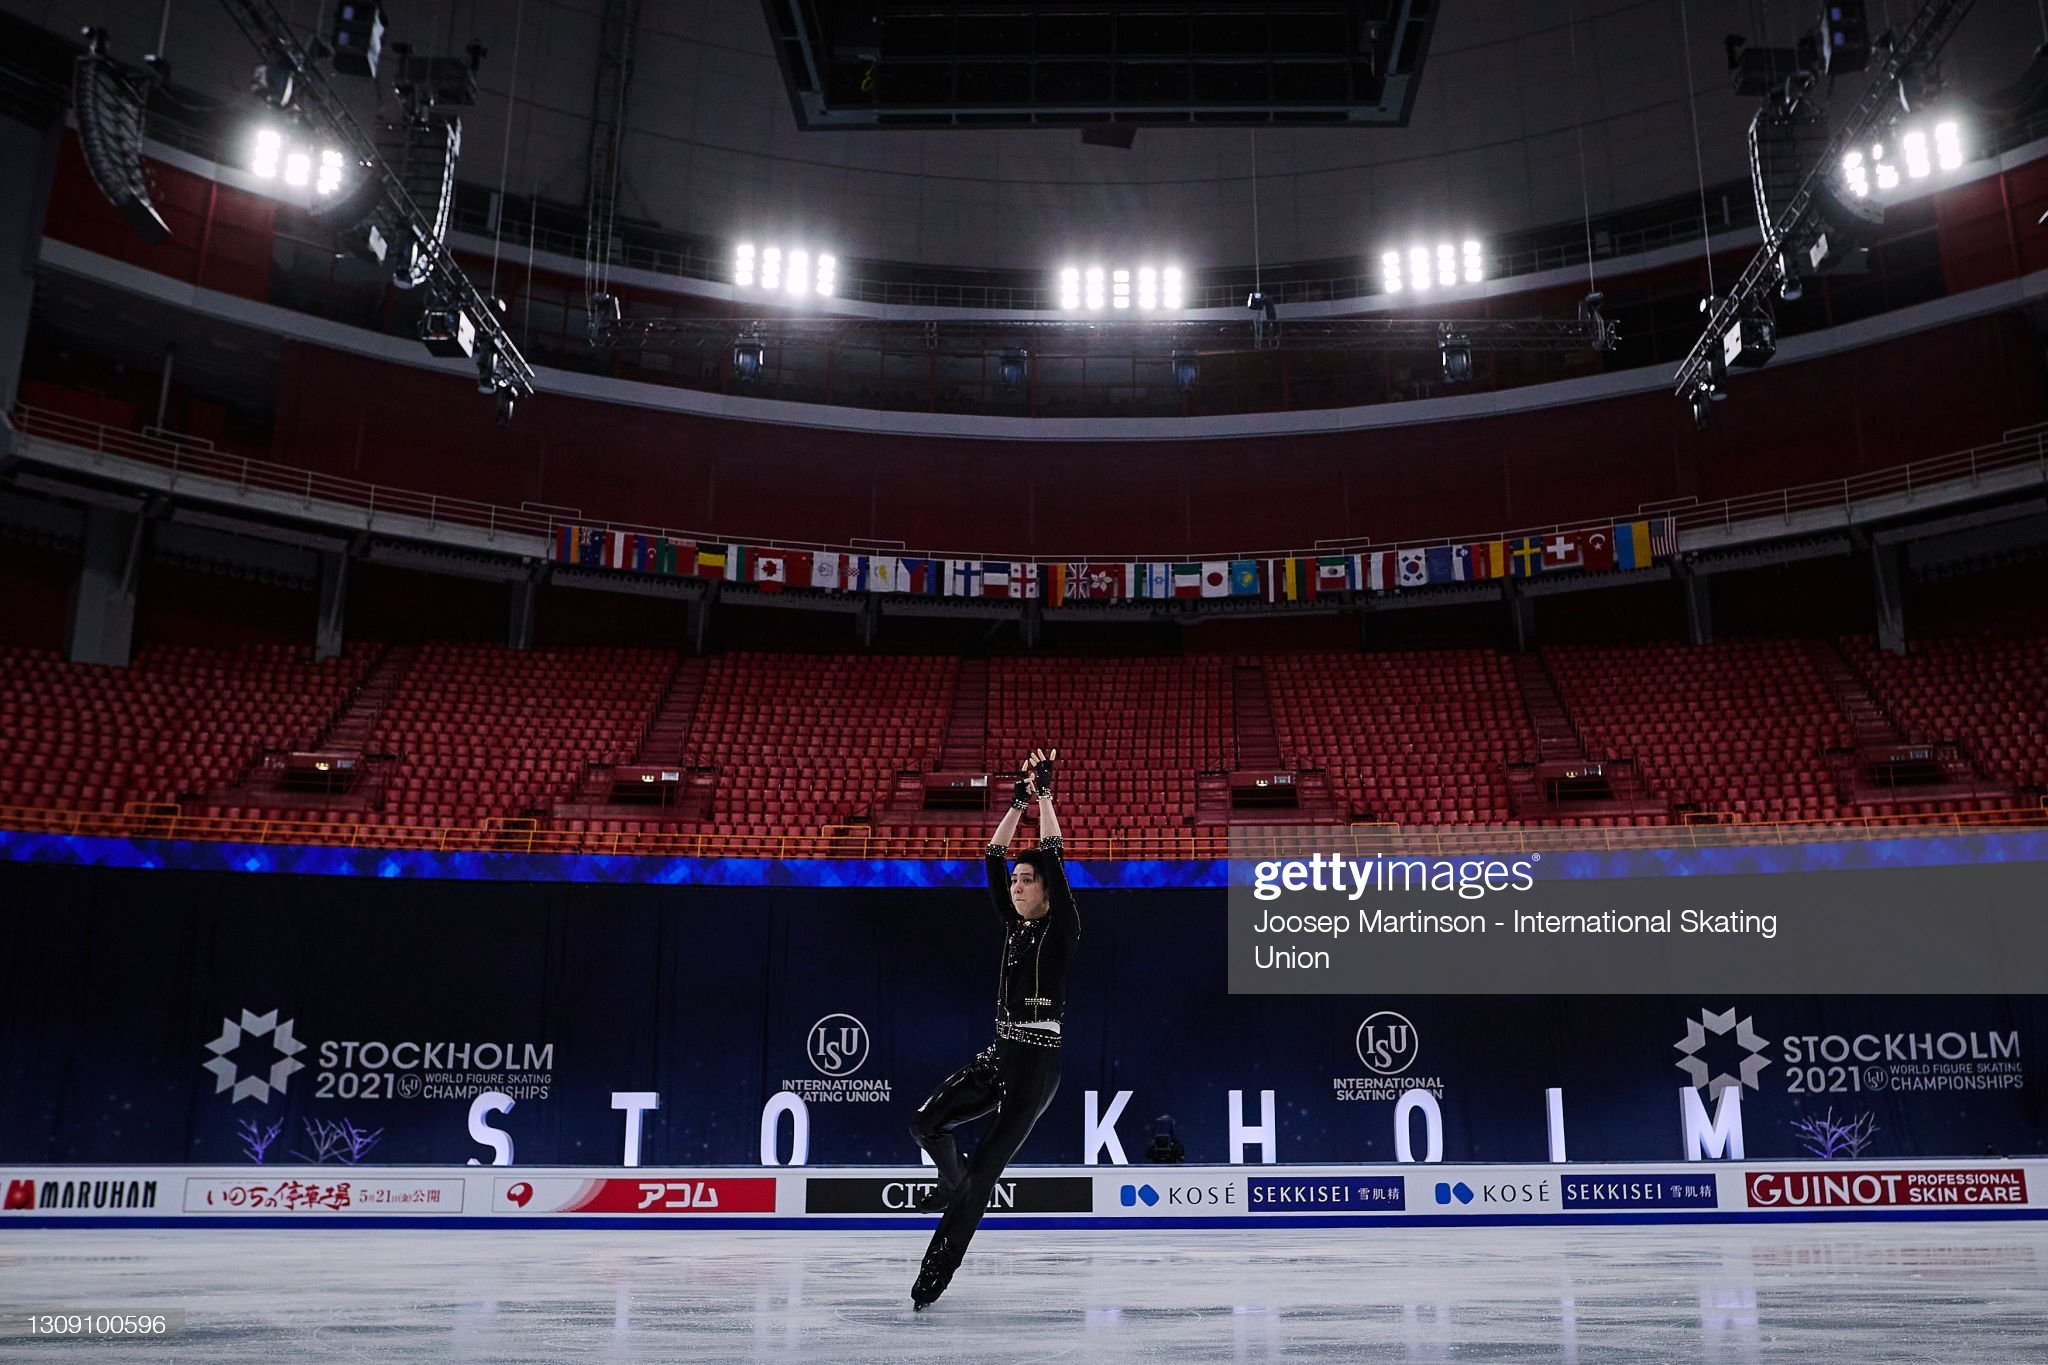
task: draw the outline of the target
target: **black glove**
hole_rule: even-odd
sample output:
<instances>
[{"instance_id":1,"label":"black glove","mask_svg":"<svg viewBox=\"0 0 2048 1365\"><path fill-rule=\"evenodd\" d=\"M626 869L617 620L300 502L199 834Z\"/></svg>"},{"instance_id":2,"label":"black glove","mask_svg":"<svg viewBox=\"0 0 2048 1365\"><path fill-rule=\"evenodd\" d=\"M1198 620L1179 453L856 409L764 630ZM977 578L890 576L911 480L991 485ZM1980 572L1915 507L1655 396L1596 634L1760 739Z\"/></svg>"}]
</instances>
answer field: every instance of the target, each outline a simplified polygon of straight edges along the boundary
<instances>
[{"instance_id":1,"label":"black glove","mask_svg":"<svg viewBox=\"0 0 2048 1365\"><path fill-rule=\"evenodd\" d=\"M1027 778L1023 776L1019 776L1015 783L1011 804L1012 810L1023 811L1029 808L1031 798Z\"/></svg>"},{"instance_id":2,"label":"black glove","mask_svg":"<svg viewBox=\"0 0 2048 1365\"><path fill-rule=\"evenodd\" d=\"M1055 774L1055 761L1049 758L1040 761L1036 766L1034 772L1036 788L1041 797L1049 797L1053 794Z\"/></svg>"}]
</instances>

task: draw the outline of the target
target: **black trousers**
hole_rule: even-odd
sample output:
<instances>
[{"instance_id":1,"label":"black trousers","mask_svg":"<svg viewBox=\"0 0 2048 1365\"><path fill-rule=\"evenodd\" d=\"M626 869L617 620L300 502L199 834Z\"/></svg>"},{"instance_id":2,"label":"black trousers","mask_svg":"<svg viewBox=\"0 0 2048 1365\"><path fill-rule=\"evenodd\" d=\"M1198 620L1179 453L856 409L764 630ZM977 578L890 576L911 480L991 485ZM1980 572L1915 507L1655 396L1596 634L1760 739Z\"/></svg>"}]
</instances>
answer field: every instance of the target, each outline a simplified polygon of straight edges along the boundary
<instances>
[{"instance_id":1,"label":"black trousers","mask_svg":"<svg viewBox=\"0 0 2048 1365\"><path fill-rule=\"evenodd\" d=\"M933 1237L932 1249L943 1247L946 1257L956 1268L982 1218L1000 1176L1054 1096L1060 1079L1060 1050L999 1038L937 1087L917 1111L911 1125L912 1137L934 1157L942 1183L954 1193ZM953 1132L961 1125L994 1112L994 1123L963 1166Z\"/></svg>"}]
</instances>

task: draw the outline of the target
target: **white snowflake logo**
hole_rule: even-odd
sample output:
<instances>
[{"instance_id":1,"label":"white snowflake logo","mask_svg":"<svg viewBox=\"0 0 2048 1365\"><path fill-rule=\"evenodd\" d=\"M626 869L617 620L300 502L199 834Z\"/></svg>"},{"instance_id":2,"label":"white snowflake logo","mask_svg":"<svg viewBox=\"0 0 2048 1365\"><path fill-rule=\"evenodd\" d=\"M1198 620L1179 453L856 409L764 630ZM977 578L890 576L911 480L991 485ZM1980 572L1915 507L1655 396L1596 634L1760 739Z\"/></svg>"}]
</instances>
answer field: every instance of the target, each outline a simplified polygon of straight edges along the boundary
<instances>
[{"instance_id":1,"label":"white snowflake logo","mask_svg":"<svg viewBox=\"0 0 2048 1365\"><path fill-rule=\"evenodd\" d=\"M279 1021L276 1008L261 1016L244 1009L238 1022L224 1017L221 1035L206 1046L215 1055L202 1066L217 1077L216 1094L233 1089L232 1103L251 1097L267 1104L274 1089L280 1096L285 1092L289 1076L304 1067L296 1056L307 1047L293 1036L294 1020ZM245 1034L259 1038L267 1036L280 1057L269 1067L267 1078L259 1073L241 1077L230 1055L240 1045Z\"/></svg>"},{"instance_id":2,"label":"white snowflake logo","mask_svg":"<svg viewBox=\"0 0 2048 1365\"><path fill-rule=\"evenodd\" d=\"M1760 1090L1758 1076L1771 1060L1762 1053L1770 1044L1754 1031L1752 1017L1745 1016L1737 1022L1733 1008L1719 1013L1703 1009L1699 1020L1688 1020L1686 1036L1673 1047L1683 1055L1674 1065L1687 1074L1693 1087L1707 1087L1710 1098L1718 1098L1725 1089L1735 1085ZM1732 1031L1746 1053L1739 1065L1740 1077L1724 1072L1710 1074L1708 1064L1698 1055L1706 1043L1708 1033L1724 1037Z\"/></svg>"}]
</instances>

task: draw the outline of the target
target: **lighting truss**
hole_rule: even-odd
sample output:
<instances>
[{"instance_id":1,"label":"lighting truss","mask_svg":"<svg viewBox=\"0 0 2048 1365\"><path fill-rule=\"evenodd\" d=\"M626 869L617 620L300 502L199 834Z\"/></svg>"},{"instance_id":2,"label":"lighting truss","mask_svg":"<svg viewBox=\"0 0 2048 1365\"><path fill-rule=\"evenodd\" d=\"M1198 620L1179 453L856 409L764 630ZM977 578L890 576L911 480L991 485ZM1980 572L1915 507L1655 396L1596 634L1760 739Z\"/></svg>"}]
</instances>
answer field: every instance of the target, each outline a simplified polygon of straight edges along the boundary
<instances>
[{"instance_id":1,"label":"lighting truss","mask_svg":"<svg viewBox=\"0 0 2048 1365\"><path fill-rule=\"evenodd\" d=\"M1674 376L1674 395L1686 399L1713 387L1720 373L1723 343L1732 328L1768 307L1768 294L1779 272L1781 254L1824 229L1818 206L1824 181L1841 167L1848 152L1869 146L1874 131L1892 116L1902 76L1910 69L1936 57L1972 6L1973 0L1929 0L1898 36L1882 65L1872 75L1862 97L1774 221L1763 223L1763 243L1727 294L1715 298L1702 333Z\"/></svg>"},{"instance_id":2,"label":"lighting truss","mask_svg":"<svg viewBox=\"0 0 2048 1365\"><path fill-rule=\"evenodd\" d=\"M480 343L487 342L501 363L495 368L501 388L524 395L535 392L533 371L504 327L498 310L473 284L454 257L434 220L424 213L380 153L376 142L356 121L306 46L295 36L271 0L222 0L223 7L265 61L282 62L293 71L294 101L322 117L349 160L381 185L380 205L407 231L416 247L415 276L440 298L461 308L473 320Z\"/></svg>"}]
</instances>

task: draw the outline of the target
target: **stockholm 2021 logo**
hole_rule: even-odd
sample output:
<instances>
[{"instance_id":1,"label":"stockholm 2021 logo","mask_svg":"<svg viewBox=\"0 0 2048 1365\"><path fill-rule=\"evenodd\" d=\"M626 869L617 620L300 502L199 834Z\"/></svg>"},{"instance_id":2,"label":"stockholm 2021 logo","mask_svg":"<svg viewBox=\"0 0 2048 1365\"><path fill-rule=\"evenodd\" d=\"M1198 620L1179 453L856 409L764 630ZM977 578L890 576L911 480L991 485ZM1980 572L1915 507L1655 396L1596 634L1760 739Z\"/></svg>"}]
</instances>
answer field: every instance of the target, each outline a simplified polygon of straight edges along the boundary
<instances>
[{"instance_id":1,"label":"stockholm 2021 logo","mask_svg":"<svg viewBox=\"0 0 2048 1365\"><path fill-rule=\"evenodd\" d=\"M812 1066L822 1075L832 1078L851 1076L866 1062L869 1051L869 1034L860 1020L848 1014L836 1013L823 1017L813 1025L807 1036L807 1053Z\"/></svg>"}]
</instances>

